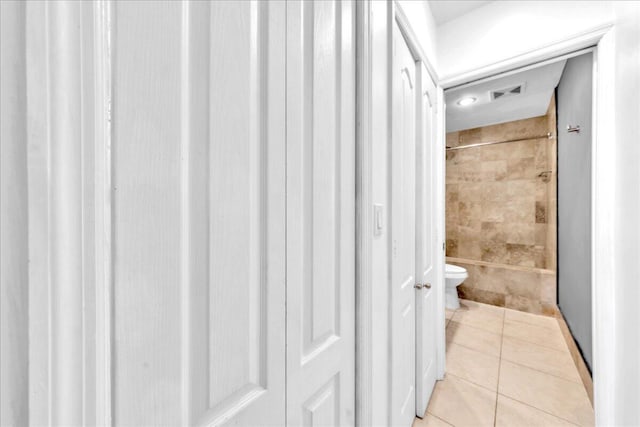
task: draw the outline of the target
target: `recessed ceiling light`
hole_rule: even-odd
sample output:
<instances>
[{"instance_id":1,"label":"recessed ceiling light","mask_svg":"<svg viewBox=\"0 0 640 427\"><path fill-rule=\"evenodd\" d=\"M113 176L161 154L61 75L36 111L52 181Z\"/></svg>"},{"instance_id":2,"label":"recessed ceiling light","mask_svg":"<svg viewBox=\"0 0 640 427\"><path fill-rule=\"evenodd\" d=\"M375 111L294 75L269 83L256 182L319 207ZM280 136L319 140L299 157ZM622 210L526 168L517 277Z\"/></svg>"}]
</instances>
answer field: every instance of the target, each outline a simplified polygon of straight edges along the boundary
<instances>
[{"instance_id":1,"label":"recessed ceiling light","mask_svg":"<svg viewBox=\"0 0 640 427\"><path fill-rule=\"evenodd\" d=\"M467 106L472 104L476 102L477 99L474 97L467 97L460 99L457 103L458 105L463 106Z\"/></svg>"}]
</instances>

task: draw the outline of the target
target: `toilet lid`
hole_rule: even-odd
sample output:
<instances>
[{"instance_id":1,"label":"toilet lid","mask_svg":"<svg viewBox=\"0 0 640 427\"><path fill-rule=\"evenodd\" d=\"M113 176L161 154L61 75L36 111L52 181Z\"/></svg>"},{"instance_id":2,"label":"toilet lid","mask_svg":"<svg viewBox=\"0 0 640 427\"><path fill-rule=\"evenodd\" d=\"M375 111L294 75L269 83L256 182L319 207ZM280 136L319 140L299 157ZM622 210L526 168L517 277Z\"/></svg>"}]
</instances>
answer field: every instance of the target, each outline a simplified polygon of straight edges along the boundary
<instances>
[{"instance_id":1,"label":"toilet lid","mask_svg":"<svg viewBox=\"0 0 640 427\"><path fill-rule=\"evenodd\" d=\"M445 269L445 273L466 273L466 269L465 268L450 264L446 264Z\"/></svg>"}]
</instances>

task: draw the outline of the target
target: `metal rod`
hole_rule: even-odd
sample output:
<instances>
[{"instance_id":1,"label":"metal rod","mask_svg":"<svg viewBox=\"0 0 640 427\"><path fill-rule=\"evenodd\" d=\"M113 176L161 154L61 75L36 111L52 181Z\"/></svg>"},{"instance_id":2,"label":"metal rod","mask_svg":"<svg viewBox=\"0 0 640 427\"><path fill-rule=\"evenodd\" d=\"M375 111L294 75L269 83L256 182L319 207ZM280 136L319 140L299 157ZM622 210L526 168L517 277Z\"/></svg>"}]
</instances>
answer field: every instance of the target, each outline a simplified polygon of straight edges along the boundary
<instances>
[{"instance_id":1,"label":"metal rod","mask_svg":"<svg viewBox=\"0 0 640 427\"><path fill-rule=\"evenodd\" d=\"M545 139L553 139L555 135L548 133L545 135L537 136L524 138L516 139L501 141L496 141L480 143L466 145L454 147L447 147L446 149L447 151L454 150L490 145L514 142L531 140L547 138Z\"/></svg>"}]
</instances>

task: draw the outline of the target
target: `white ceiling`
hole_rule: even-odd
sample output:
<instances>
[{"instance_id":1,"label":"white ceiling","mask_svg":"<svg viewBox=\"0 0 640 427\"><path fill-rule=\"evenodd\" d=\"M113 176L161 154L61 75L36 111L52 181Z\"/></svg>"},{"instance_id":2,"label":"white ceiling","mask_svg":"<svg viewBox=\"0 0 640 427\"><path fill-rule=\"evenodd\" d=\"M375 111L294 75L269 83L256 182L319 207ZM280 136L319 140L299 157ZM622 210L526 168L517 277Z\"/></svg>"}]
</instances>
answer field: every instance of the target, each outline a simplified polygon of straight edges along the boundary
<instances>
[{"instance_id":1,"label":"white ceiling","mask_svg":"<svg viewBox=\"0 0 640 427\"><path fill-rule=\"evenodd\" d=\"M429 3L432 14L437 25L441 25L451 20L467 13L491 1L472 1L450 0L442 1L444 0L431 0Z\"/></svg>"},{"instance_id":2,"label":"white ceiling","mask_svg":"<svg viewBox=\"0 0 640 427\"><path fill-rule=\"evenodd\" d=\"M446 131L451 132L540 116L545 114L552 96L562 74L566 61L560 61L551 64L484 82L475 85L450 89L445 92L446 112ZM491 91L512 87L520 84L524 85L522 94L491 100ZM461 106L456 103L460 100L467 97L474 97L478 101L468 106Z\"/></svg>"}]
</instances>

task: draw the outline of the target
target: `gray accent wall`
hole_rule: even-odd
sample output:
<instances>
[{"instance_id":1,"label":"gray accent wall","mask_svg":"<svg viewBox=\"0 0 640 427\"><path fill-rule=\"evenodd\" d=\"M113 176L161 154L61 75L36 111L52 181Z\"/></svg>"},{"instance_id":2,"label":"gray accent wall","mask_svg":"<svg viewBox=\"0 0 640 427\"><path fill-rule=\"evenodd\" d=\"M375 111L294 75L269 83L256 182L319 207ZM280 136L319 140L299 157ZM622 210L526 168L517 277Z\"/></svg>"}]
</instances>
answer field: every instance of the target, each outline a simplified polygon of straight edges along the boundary
<instances>
[{"instance_id":1,"label":"gray accent wall","mask_svg":"<svg viewBox=\"0 0 640 427\"><path fill-rule=\"evenodd\" d=\"M591 159L592 131L592 54L588 53L568 60L557 89L558 139L558 295L559 307L581 351L588 366L592 367L592 332L591 223L591 179L592 163ZM568 125L580 127L580 133L570 133L566 130Z\"/></svg>"}]
</instances>

